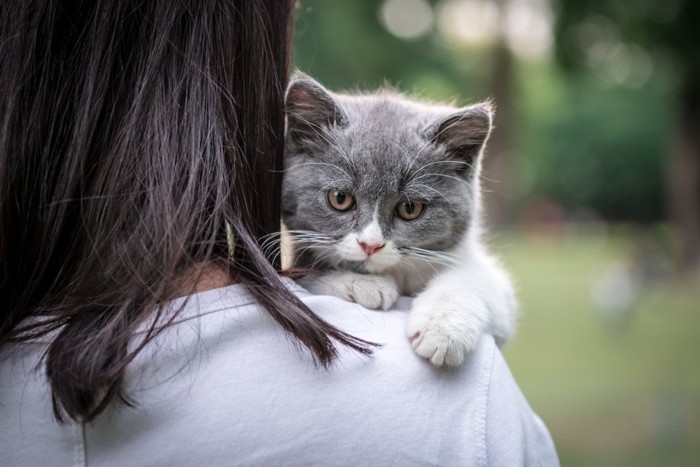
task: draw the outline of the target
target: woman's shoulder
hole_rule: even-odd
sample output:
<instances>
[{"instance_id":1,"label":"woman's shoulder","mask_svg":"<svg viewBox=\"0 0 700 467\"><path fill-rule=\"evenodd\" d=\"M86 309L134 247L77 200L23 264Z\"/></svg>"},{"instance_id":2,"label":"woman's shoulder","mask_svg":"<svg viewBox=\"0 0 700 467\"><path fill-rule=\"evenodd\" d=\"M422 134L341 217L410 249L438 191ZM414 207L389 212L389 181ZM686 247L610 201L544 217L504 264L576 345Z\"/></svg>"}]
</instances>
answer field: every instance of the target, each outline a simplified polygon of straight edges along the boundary
<instances>
[{"instance_id":1,"label":"woman's shoulder","mask_svg":"<svg viewBox=\"0 0 700 467\"><path fill-rule=\"evenodd\" d=\"M283 333L240 287L232 287L193 297L199 318L176 332L179 344L187 343L186 333L193 334L192 347L182 346L170 356L170 372L163 373L165 361L157 366L162 375L177 374L176 380L191 383L158 385L170 401L186 391L188 403L176 408L181 418L206 420L209 427L223 422L222 433L236 433L225 442L243 454L253 446L269 445L265 439L274 439L280 450L266 453L265 462L278 462L282 455L297 456L294 465L331 465L352 459L356 465L381 465L399 462L403 465L485 465L496 459L507 465L533 459L557 459L547 431L528 406L492 338L485 335L474 353L458 368L436 368L414 354L404 329L412 300L403 296L390 311L373 311L331 296L313 296L290 282L288 286L320 317L347 333L380 345L371 359L341 347L338 361L328 369L316 366L310 356ZM257 463L254 458L246 458L240 464ZM143 400L164 398L152 393ZM535 462L531 465L552 465L552 462ZM170 433L167 439L177 439L179 435Z\"/></svg>"},{"instance_id":2,"label":"woman's shoulder","mask_svg":"<svg viewBox=\"0 0 700 467\"><path fill-rule=\"evenodd\" d=\"M142 410L149 414L148 426L161 426L156 433L141 433L139 439L151 438L165 452L172 449L173 455L188 441L197 445L193 452L207 452L216 457L236 451L239 465L274 465L287 458L290 465L346 465L352 459L353 465L456 465L478 465L479 455L486 455L486 425L489 385L496 348L488 337L459 369L439 370L415 355L404 332L411 299L401 298L394 309L385 312L373 311L330 296L313 296L289 283L293 291L322 319L350 334L380 345L370 359L340 346L338 359L329 369L316 366L308 353L287 337L259 306L247 299L242 287L234 286L193 296L183 313L183 320L154 347L154 355L145 355L129 374L133 375L132 396L143 404L141 409L114 411L108 415L109 425L96 424L94 430L112 430L118 425L128 426L132 437ZM206 438L196 435L201 430L208 432ZM177 420L191 420L185 426Z\"/></svg>"},{"instance_id":3,"label":"woman's shoulder","mask_svg":"<svg viewBox=\"0 0 700 467\"><path fill-rule=\"evenodd\" d=\"M441 437L443 446L450 446L433 459L443 459L438 464L450 465L452 460L463 465L558 465L555 447L545 425L532 410L513 377L503 355L491 335L484 335L473 353L458 368L437 368L415 355L404 330L412 299L402 296L391 311L385 312L368 310L332 297L316 297L300 292L308 305L323 317L347 332L383 345L367 369L367 384L376 388L384 384L383 393L401 392L401 403L413 408L413 414L403 422L407 424L441 426L435 433L422 431L426 442L433 435Z\"/></svg>"},{"instance_id":4,"label":"woman's shoulder","mask_svg":"<svg viewBox=\"0 0 700 467\"><path fill-rule=\"evenodd\" d=\"M91 464L120 465L131 460L143 464L193 465L222 463L240 465L556 465L556 453L547 432L518 389L493 339L485 335L475 352L458 368L439 370L414 354L404 329L412 300L401 297L392 311L372 311L333 297L311 295L292 284L287 285L323 319L349 333L380 345L371 359L341 347L339 358L329 369L316 366L310 356L279 328L240 285L200 293L173 305L184 305L176 323L165 330L129 367L126 385L137 406L114 405L94 422L83 426L81 436L64 435L61 427L50 423L48 410L40 404L19 404L18 421L64 440L47 446L46 453L64 447L67 455L76 450L84 452ZM5 382L14 387L29 385L37 400L49 400L48 387L38 379L19 381L21 371Z\"/></svg>"}]
</instances>

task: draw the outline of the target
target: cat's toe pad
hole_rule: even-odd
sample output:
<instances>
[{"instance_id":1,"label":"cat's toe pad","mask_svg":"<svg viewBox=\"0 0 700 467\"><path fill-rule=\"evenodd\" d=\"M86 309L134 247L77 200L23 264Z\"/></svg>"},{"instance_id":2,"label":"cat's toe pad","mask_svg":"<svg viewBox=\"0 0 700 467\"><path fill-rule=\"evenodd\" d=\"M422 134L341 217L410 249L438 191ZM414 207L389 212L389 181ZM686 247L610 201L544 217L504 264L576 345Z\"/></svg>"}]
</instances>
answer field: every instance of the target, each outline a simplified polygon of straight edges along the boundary
<instances>
[{"instance_id":1,"label":"cat's toe pad","mask_svg":"<svg viewBox=\"0 0 700 467\"><path fill-rule=\"evenodd\" d=\"M411 342L415 352L420 356L428 360L435 366L459 366L468 352L458 343L450 338L449 334L439 329L428 329L426 330L417 332L411 336Z\"/></svg>"},{"instance_id":2,"label":"cat's toe pad","mask_svg":"<svg viewBox=\"0 0 700 467\"><path fill-rule=\"evenodd\" d=\"M437 366L457 366L461 364L466 356L476 348L482 332L482 327L480 320L476 319L468 313L468 307L458 303L453 303L455 297L425 297L419 296L414 302L407 326L407 333L415 352Z\"/></svg>"},{"instance_id":3,"label":"cat's toe pad","mask_svg":"<svg viewBox=\"0 0 700 467\"><path fill-rule=\"evenodd\" d=\"M399 294L396 284L393 280L384 277L371 275L354 275L351 280L344 284L344 294L349 300L357 303L367 308L376 309L387 310L395 303L398 298Z\"/></svg>"}]
</instances>

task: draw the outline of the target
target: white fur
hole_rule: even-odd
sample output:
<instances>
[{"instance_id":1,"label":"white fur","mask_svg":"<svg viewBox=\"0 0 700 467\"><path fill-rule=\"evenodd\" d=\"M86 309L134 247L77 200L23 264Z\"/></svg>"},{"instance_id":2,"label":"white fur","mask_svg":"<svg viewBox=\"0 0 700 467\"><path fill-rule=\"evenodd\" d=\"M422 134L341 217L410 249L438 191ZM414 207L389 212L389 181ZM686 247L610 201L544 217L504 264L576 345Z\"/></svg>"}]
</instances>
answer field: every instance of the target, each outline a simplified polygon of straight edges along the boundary
<instances>
[{"instance_id":1,"label":"white fur","mask_svg":"<svg viewBox=\"0 0 700 467\"><path fill-rule=\"evenodd\" d=\"M334 295L349 301L355 302L367 308L387 310L395 303L399 295L398 288L394 279L389 276L378 276L342 271L334 271L319 275L310 275L300 280L300 284L312 293L320 295Z\"/></svg>"},{"instance_id":2,"label":"white fur","mask_svg":"<svg viewBox=\"0 0 700 467\"><path fill-rule=\"evenodd\" d=\"M449 255L453 261L446 265L415 258L399 263L400 256L391 242L367 259L366 266L373 274L336 271L304 278L303 285L313 293L334 295L360 304L368 308L387 310L401 294L416 295L407 324L407 333L417 354L438 366L455 366L461 364L466 355L473 351L484 332L492 334L499 345L503 345L514 334L517 310L514 291L507 273L493 257L489 255L475 235L466 235L462 241ZM349 234L335 251L343 259L361 259L367 257L357 242L357 234Z\"/></svg>"},{"instance_id":3,"label":"white fur","mask_svg":"<svg viewBox=\"0 0 700 467\"><path fill-rule=\"evenodd\" d=\"M348 233L337 246L335 252L338 259L354 261L363 261L367 270L372 273L378 273L384 271L388 268L395 265L401 261L401 256L392 241L385 241L375 215L375 220L359 233ZM384 247L380 250L368 257L362 248L360 242L368 244L384 244Z\"/></svg>"},{"instance_id":4,"label":"white fur","mask_svg":"<svg viewBox=\"0 0 700 467\"><path fill-rule=\"evenodd\" d=\"M373 217L373 222L366 226L363 230L357 237L357 241L369 244L384 244L384 238L382 233L381 228L377 219L377 214L375 210L375 214Z\"/></svg>"},{"instance_id":5,"label":"white fur","mask_svg":"<svg viewBox=\"0 0 700 467\"><path fill-rule=\"evenodd\" d=\"M474 350L481 336L485 332L492 334L499 345L503 345L514 333L517 308L513 289L507 275L497 262L478 245L472 245L466 252L463 247L460 257L463 261L459 266L450 266L437 273L414 301L407 325L407 333L416 352L436 365L459 365L467 354Z\"/></svg>"}]
</instances>

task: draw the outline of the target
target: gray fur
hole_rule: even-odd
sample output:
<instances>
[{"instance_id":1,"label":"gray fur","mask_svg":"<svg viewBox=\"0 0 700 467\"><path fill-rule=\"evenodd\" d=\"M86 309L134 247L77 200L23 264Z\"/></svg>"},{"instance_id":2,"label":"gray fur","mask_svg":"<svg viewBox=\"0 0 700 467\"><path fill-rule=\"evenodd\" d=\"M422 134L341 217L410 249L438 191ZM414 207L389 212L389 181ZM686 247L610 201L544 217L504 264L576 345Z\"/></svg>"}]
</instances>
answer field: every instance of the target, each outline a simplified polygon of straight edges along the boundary
<instances>
[{"instance_id":1,"label":"gray fur","mask_svg":"<svg viewBox=\"0 0 700 467\"><path fill-rule=\"evenodd\" d=\"M299 281L313 294L336 296L373 309L389 309L400 294L415 295L405 329L415 352L435 365L459 365L476 347L483 332L491 333L500 346L514 333L517 311L514 289L507 274L481 242L479 177L483 148L491 128L491 107L487 104L458 108L416 102L388 90L362 95L333 94L305 75L296 75L287 92L287 154L283 193L283 218L292 236L296 265L315 270ZM333 208L327 197L337 189L355 195L355 206L342 212ZM402 219L396 206L407 201L426 203L422 215L412 220ZM340 208L349 208L342 199L332 199Z\"/></svg>"},{"instance_id":2,"label":"gray fur","mask_svg":"<svg viewBox=\"0 0 700 467\"><path fill-rule=\"evenodd\" d=\"M462 109L413 101L393 91L383 90L371 94L353 95L331 93L309 77L297 73L287 93L288 126L286 170L283 188L283 219L289 230L319 233L329 242L339 241L350 232L361 232L371 221L378 205L378 218L384 238L392 240L400 250L404 247L417 247L433 251L449 251L461 241L478 220L478 181L481 150L490 130L490 106L483 104ZM298 252L296 265L321 269L338 266L362 272L364 265L317 254L313 247ZM357 207L345 212L335 211L327 201L328 191L338 189L353 193ZM425 202L425 209L421 216L413 221L402 220L395 213L396 204L409 199Z\"/></svg>"}]
</instances>

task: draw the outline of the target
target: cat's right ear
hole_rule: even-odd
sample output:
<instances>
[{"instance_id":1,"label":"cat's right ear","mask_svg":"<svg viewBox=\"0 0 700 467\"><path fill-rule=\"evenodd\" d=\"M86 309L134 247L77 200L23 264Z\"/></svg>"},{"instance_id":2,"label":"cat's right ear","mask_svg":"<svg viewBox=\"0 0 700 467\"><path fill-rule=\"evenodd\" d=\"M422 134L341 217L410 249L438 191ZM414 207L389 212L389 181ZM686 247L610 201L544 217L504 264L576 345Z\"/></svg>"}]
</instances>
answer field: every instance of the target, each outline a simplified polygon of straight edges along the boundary
<instances>
[{"instance_id":1,"label":"cat's right ear","mask_svg":"<svg viewBox=\"0 0 700 467\"><path fill-rule=\"evenodd\" d=\"M325 129L335 126L345 126L347 122L347 117L330 93L318 82L301 72L295 72L292 77L285 96L285 109L287 117L287 134L292 141L301 144L318 144L325 141L323 134Z\"/></svg>"},{"instance_id":2,"label":"cat's right ear","mask_svg":"<svg viewBox=\"0 0 700 467\"><path fill-rule=\"evenodd\" d=\"M430 129L432 141L444 148L449 156L458 161L465 163L470 170L474 167L477 160L481 155L492 128L493 114L493 105L488 101L463 108L434 124Z\"/></svg>"}]
</instances>

